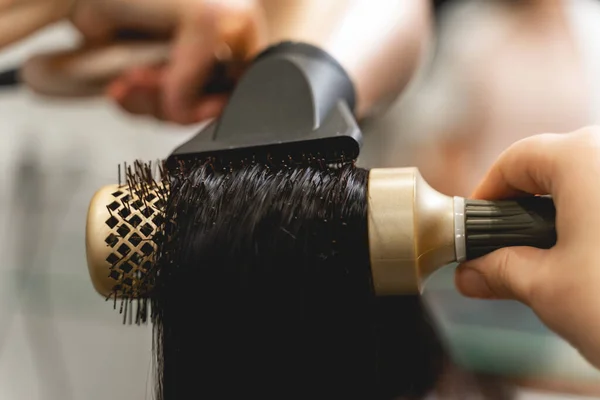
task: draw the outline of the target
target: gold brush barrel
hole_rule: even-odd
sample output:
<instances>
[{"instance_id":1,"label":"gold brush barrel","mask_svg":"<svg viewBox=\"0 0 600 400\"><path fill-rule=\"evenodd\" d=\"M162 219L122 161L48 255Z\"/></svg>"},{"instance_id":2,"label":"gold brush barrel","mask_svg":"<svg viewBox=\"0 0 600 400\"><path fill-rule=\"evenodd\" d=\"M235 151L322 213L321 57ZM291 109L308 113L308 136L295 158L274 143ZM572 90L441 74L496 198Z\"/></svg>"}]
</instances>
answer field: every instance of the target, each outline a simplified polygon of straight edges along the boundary
<instances>
[{"instance_id":1,"label":"gold brush barrel","mask_svg":"<svg viewBox=\"0 0 600 400\"><path fill-rule=\"evenodd\" d=\"M101 296L134 299L146 297L151 289L151 282L147 277L154 262L157 246L156 234L162 226L167 187L163 184L156 184L142 189L128 185L111 185L101 188L92 198L88 211L86 231L86 248L88 268L94 288Z\"/></svg>"},{"instance_id":2,"label":"gold brush barrel","mask_svg":"<svg viewBox=\"0 0 600 400\"><path fill-rule=\"evenodd\" d=\"M455 199L441 194L430 187L424 180L416 168L400 168L396 169L373 169L370 173L368 193L368 217L371 266L376 293L381 296L419 293L422 284L432 272L456 259L455 240ZM104 297L134 298L145 297L151 289L152 281L147 278L155 259L157 231L161 229L162 219L168 188L165 184L153 185L138 182L133 185L113 185L102 188L94 195L89 208L86 237L87 262L94 288Z\"/></svg>"}]
</instances>

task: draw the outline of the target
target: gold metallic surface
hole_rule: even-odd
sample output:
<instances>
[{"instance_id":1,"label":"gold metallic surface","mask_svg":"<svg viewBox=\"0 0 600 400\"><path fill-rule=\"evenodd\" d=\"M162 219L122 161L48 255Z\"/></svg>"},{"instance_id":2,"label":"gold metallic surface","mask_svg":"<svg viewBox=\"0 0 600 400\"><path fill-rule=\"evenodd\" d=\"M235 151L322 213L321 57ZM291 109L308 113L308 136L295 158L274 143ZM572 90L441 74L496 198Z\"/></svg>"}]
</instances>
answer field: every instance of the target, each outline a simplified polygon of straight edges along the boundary
<instances>
[{"instance_id":1,"label":"gold metallic surface","mask_svg":"<svg viewBox=\"0 0 600 400\"><path fill-rule=\"evenodd\" d=\"M368 197L368 220L371 267L375 291L378 296L413 294L420 293L424 282L434 271L455 260L454 233L454 204L453 199L434 190L424 180L416 168L391 168L389 169L374 169L370 171Z\"/></svg>"},{"instance_id":2,"label":"gold metallic surface","mask_svg":"<svg viewBox=\"0 0 600 400\"><path fill-rule=\"evenodd\" d=\"M116 281L109 277L110 269L111 264L105 259L111 254L112 250L104 241L110 234L112 230L105 222L110 216L106 206L112 202L110 194L119 189L117 184L104 187L97 191L90 202L88 210L86 228L86 253L88 268L91 280L95 290L103 296L108 296L112 291Z\"/></svg>"},{"instance_id":3,"label":"gold metallic surface","mask_svg":"<svg viewBox=\"0 0 600 400\"><path fill-rule=\"evenodd\" d=\"M90 202L87 218L86 231L86 254L89 273L94 288L100 295L133 298L144 297L147 288L141 284L140 277L145 276L155 256L156 245L151 239L159 227L152 219L159 211L155 203L159 200L159 196L147 198L136 205L139 199L136 193L131 193L128 185L108 185L97 191ZM142 213L142 209L152 209L157 210L155 214ZM146 194L151 194L152 190L148 190ZM113 222L107 222L113 217Z\"/></svg>"}]
</instances>

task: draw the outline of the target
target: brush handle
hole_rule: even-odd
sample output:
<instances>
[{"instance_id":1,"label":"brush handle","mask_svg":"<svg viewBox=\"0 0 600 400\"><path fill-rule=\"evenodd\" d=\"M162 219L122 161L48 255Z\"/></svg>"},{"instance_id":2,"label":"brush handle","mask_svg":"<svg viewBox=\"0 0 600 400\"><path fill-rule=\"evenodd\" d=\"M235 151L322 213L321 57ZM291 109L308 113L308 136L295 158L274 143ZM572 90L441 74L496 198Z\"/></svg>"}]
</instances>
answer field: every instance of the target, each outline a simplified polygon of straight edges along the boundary
<instances>
[{"instance_id":1,"label":"brush handle","mask_svg":"<svg viewBox=\"0 0 600 400\"><path fill-rule=\"evenodd\" d=\"M482 200L465 200L465 229L466 259L468 260L480 257L501 248L517 246L527 246L545 249L551 248L556 243L557 237L555 226L556 211L552 198L535 196L509 200L486 201Z\"/></svg>"}]
</instances>

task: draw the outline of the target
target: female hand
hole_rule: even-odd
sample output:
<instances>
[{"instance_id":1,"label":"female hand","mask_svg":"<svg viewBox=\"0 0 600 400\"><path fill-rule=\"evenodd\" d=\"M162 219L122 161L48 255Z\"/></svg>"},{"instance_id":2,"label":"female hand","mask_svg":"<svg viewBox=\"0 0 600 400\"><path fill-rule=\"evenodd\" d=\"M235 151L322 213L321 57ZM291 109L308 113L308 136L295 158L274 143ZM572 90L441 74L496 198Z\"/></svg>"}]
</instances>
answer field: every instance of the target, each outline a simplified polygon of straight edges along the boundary
<instances>
[{"instance_id":1,"label":"female hand","mask_svg":"<svg viewBox=\"0 0 600 400\"><path fill-rule=\"evenodd\" d=\"M130 63L128 68L119 67L121 72L107 88L107 94L128 111L135 114L146 114L183 124L194 123L218 114L224 105L227 94L202 94L202 88L210 80L215 64L219 61L241 66L259 50L266 40L262 9L259 0L18 0L0 0L0 46L14 42L50 23L68 18L84 37L84 51L34 57L25 67L26 82L30 80L31 86L52 84L56 87L69 84L69 77L74 81L88 74L92 82L101 71L116 69L117 59L122 58L121 63ZM168 56L162 64L140 65L135 62L132 48L120 47L116 37L122 31L135 32L168 44ZM47 77L56 77L53 84ZM146 58L157 57L149 55L146 48Z\"/></svg>"},{"instance_id":2,"label":"female hand","mask_svg":"<svg viewBox=\"0 0 600 400\"><path fill-rule=\"evenodd\" d=\"M595 366L600 367L600 239L600 128L590 127L568 134L547 134L530 137L514 144L500 156L472 197L483 199L499 199L524 194L552 194L557 211L556 224L558 239L554 247L547 250L525 247L505 248L459 266L456 275L457 288L466 296L487 299L515 299L531 307L545 324L572 344Z\"/></svg>"}]
</instances>

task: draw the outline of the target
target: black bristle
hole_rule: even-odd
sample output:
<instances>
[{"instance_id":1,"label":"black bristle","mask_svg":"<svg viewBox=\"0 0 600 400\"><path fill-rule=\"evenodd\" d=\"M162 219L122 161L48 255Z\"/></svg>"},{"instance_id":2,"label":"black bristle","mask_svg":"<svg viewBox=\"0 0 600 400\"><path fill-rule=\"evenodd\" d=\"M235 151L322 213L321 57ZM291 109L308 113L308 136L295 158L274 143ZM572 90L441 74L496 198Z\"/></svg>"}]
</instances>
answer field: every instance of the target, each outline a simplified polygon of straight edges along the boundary
<instances>
[{"instance_id":1,"label":"black bristle","mask_svg":"<svg viewBox=\"0 0 600 400\"><path fill-rule=\"evenodd\" d=\"M355 163L355 157L348 157L344 151L333 151L325 152L309 148L299 151L291 146L280 145L269 149L263 149L257 154L247 155L248 149L233 150L222 152L217 156L203 157L196 155L185 155L173 156L166 161L170 176L185 176L191 171L202 166L210 166L213 173L229 173L246 166L259 164L266 165L272 169L282 169L316 167L323 169L329 166L340 166Z\"/></svg>"},{"instance_id":2,"label":"black bristle","mask_svg":"<svg viewBox=\"0 0 600 400\"><path fill-rule=\"evenodd\" d=\"M133 312L130 310L133 308L132 301L133 303L133 299L130 298L129 300L130 308L129 317L129 321L128 321L131 326L132 323L132 316Z\"/></svg>"},{"instance_id":3,"label":"black bristle","mask_svg":"<svg viewBox=\"0 0 600 400\"><path fill-rule=\"evenodd\" d=\"M112 232L105 240L106 245L114 249L107 259L110 265L110 276L115 282L112 293L107 296L105 300L113 299L113 307L117 309L117 301L120 302L119 313L123 315L123 324L139 324L146 323L151 315L148 311L148 299L151 295L154 270L155 250L161 242L164 220L164 208L168 199L169 178L165 172L163 161L144 163L137 161L130 165L124 163L118 166L119 189L112 194L114 201L106 207L112 217L105 222ZM121 170L124 170L124 182Z\"/></svg>"},{"instance_id":4,"label":"black bristle","mask_svg":"<svg viewBox=\"0 0 600 400\"><path fill-rule=\"evenodd\" d=\"M115 272L117 277L113 292L107 298L113 297L115 309L118 297L120 302L119 313L123 314L123 324L145 324L154 317L151 302L154 288L153 284L159 271L156 261L157 257L165 258L164 252L173 251L165 247L166 240L173 244L174 226L171 221L166 220L166 207L174 200L169 198L169 187L172 180L186 181L188 176L200 167L213 174L222 174L226 176L244 167L260 164L268 166L268 172L312 167L322 170L332 167L340 168L355 161L344 156L343 152L327 158L319 152L300 152L295 155L290 153L254 155L237 161L230 159L213 157L202 159L193 157L177 160L176 168L169 168L167 161L147 162L136 161L132 164L124 163L118 166L118 174L120 191L113 194L115 201L106 207L112 215L110 224L123 221L113 226L123 234L121 240L125 240L130 245L116 243L114 238L106 242L116 250L111 255L111 270ZM193 189L199 192L203 192L203 182ZM135 233L129 234L131 230L140 234Z\"/></svg>"},{"instance_id":5,"label":"black bristle","mask_svg":"<svg viewBox=\"0 0 600 400\"><path fill-rule=\"evenodd\" d=\"M123 320L123 324L125 324L127 320L128 304L128 300L130 299L124 299L123 303L122 303L124 306ZM123 310L123 307L122 308Z\"/></svg>"}]
</instances>

